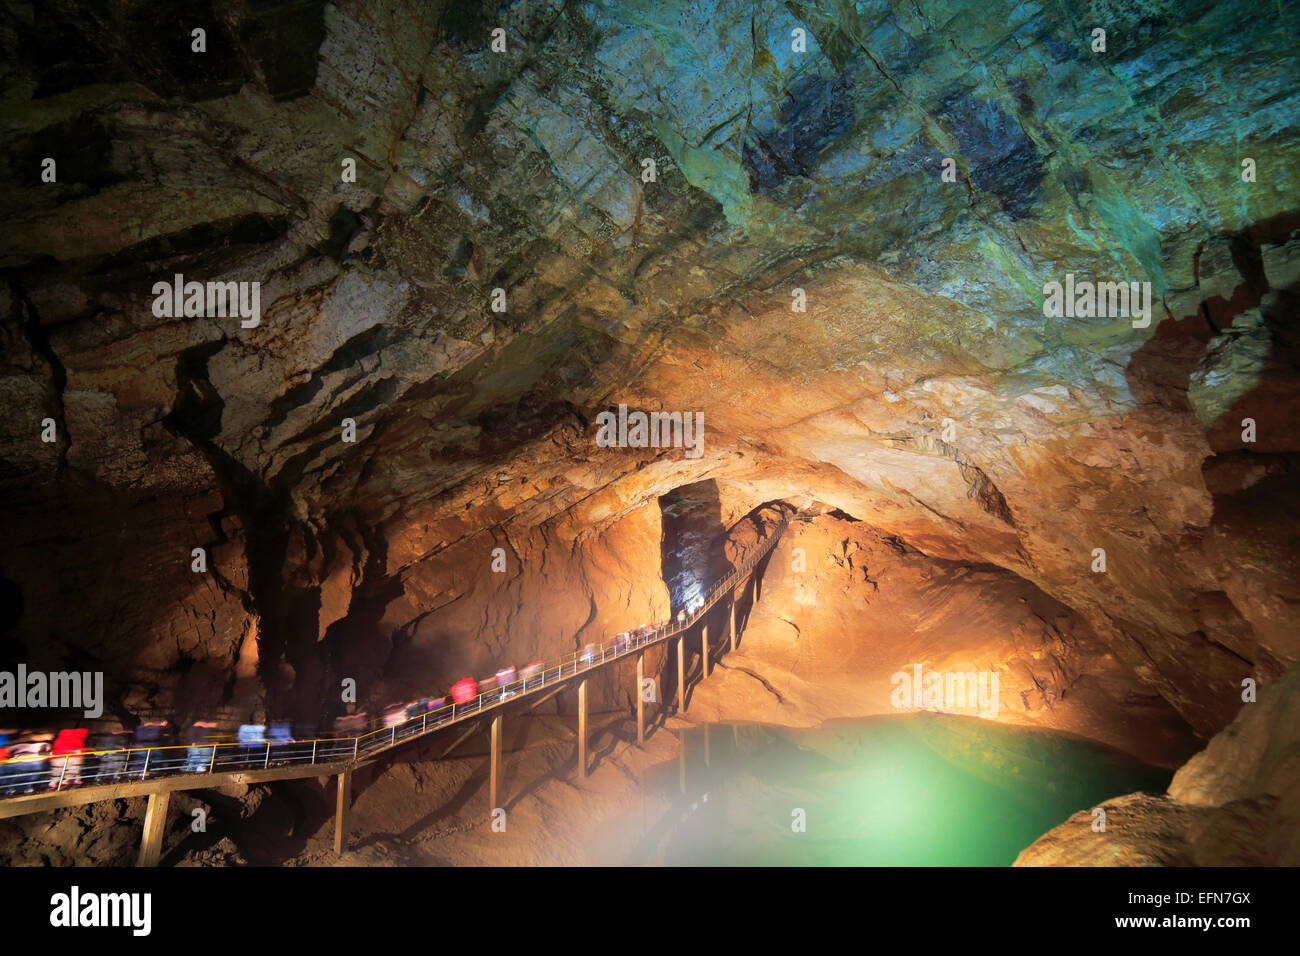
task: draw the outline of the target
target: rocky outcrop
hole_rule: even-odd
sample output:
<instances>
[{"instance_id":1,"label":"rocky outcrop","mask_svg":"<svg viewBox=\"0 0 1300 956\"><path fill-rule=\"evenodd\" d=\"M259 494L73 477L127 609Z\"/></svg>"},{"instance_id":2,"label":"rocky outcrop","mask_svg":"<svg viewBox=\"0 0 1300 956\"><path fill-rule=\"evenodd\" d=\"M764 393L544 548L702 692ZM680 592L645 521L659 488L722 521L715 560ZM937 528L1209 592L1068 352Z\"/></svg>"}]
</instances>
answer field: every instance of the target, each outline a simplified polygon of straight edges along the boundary
<instances>
[{"instance_id":1,"label":"rocky outcrop","mask_svg":"<svg viewBox=\"0 0 1300 956\"><path fill-rule=\"evenodd\" d=\"M1258 701L1244 703L1237 718L1177 772L1166 794L1134 793L1104 802L1105 830L1094 830L1094 810L1081 811L1025 849L1015 861L1018 866L1066 865L1295 866L1300 859L1300 731L1300 668L1294 667L1259 693Z\"/></svg>"}]
</instances>

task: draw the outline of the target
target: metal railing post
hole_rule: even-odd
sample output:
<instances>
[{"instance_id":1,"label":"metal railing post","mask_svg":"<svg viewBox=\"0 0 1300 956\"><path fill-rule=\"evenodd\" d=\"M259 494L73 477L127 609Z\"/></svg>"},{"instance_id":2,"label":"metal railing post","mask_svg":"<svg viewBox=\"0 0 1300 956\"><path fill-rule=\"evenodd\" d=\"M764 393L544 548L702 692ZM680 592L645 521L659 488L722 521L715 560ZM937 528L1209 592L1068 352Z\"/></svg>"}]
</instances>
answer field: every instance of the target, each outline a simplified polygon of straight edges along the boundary
<instances>
[{"instance_id":1,"label":"metal railing post","mask_svg":"<svg viewBox=\"0 0 1300 956\"><path fill-rule=\"evenodd\" d=\"M317 747L318 741L314 739L313 741L312 754L310 762L315 765L317 758Z\"/></svg>"},{"instance_id":2,"label":"metal railing post","mask_svg":"<svg viewBox=\"0 0 1300 956\"><path fill-rule=\"evenodd\" d=\"M267 745L265 758L264 763L264 770L269 767L269 758L271 749L271 745L268 741Z\"/></svg>"},{"instance_id":3,"label":"metal railing post","mask_svg":"<svg viewBox=\"0 0 1300 956\"><path fill-rule=\"evenodd\" d=\"M359 748L359 737L354 738L354 761L357 757Z\"/></svg>"},{"instance_id":4,"label":"metal railing post","mask_svg":"<svg viewBox=\"0 0 1300 956\"><path fill-rule=\"evenodd\" d=\"M70 757L66 755L60 773L59 780L56 786L56 792L61 790L66 772L68 762Z\"/></svg>"},{"instance_id":5,"label":"metal railing post","mask_svg":"<svg viewBox=\"0 0 1300 956\"><path fill-rule=\"evenodd\" d=\"M146 759L142 769L141 780L146 778L147 773L152 752L152 748L146 749Z\"/></svg>"},{"instance_id":6,"label":"metal railing post","mask_svg":"<svg viewBox=\"0 0 1300 956\"><path fill-rule=\"evenodd\" d=\"M217 754L217 746L214 740L214 745L212 749L212 753L208 773L215 773L215 761Z\"/></svg>"}]
</instances>

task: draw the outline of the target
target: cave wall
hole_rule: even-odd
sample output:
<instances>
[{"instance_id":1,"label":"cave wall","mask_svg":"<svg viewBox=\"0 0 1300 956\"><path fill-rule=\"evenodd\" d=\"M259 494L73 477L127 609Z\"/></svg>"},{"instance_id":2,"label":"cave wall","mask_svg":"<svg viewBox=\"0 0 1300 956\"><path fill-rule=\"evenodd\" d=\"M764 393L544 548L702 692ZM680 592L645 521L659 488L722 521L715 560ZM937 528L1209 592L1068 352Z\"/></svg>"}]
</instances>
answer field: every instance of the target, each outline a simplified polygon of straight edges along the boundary
<instances>
[{"instance_id":1,"label":"cave wall","mask_svg":"<svg viewBox=\"0 0 1300 956\"><path fill-rule=\"evenodd\" d=\"M934 557L917 550L902 539L836 511L809 511L793 522L762 569L762 599L751 608L741 602L743 633L738 654L721 657L716 675L698 690L691 706L694 720L814 727L833 719L895 714L923 709L1061 732L1101 742L1158 765L1175 768L1198 748L1188 722L1109 650L1082 615L1003 567ZM977 674L991 692L996 674L996 702L942 698L929 701L910 692L919 666L923 682L931 675Z\"/></svg>"},{"instance_id":2,"label":"cave wall","mask_svg":"<svg viewBox=\"0 0 1300 956\"><path fill-rule=\"evenodd\" d=\"M615 633L668 617L668 593L659 571L660 518L656 506L648 503L596 535L583 522L565 516L519 535L503 529L499 536L476 534L451 544L383 579L383 593L372 598L359 595L347 616L325 635L334 646L336 676L357 676L359 686L387 698L407 700L464 676L487 677L506 664L522 667L533 660L553 662L591 643L602 644ZM628 702L633 683L629 666L595 676L590 693L591 705L599 710ZM493 571L497 559L504 559L504 572Z\"/></svg>"},{"instance_id":3,"label":"cave wall","mask_svg":"<svg viewBox=\"0 0 1300 956\"><path fill-rule=\"evenodd\" d=\"M1119 659L1206 735L1233 718L1243 677L1271 680L1296 658L1296 287L1299 275L1296 10L1231 3L1018 4L594 3L279 3L186 5L11 3L0 16L0 171L15 188L0 191L0 502L0 570L22 593L22 613L2 635L9 654L54 661L89 647L128 711L148 710L193 673L194 697L312 701L349 653L378 676L397 659L471 667L522 630L473 575L487 543L510 539L532 562L511 601L548 610L540 633L581 633L594 594L602 624L641 609L625 572L654 570L611 548L650 533L620 523L680 484L716 480L730 521L765 501L818 498L937 557L1003 566L1077 612ZM614 403L705 414L705 454L595 447L593 415ZM1153 320L1044 317L1040 288L1066 274L1152 282ZM262 322L154 314L152 284L175 276L261 283ZM565 545L608 533L611 541L556 564ZM1108 51L1090 50L1090 23L1108 29ZM193 547L208 549L209 572L189 571ZM488 48L493 26L507 29L505 53ZM57 182L40 181L43 158L58 159ZM191 52L193 28L207 29L207 52ZM790 50L794 28L807 31L808 53ZM939 179L943 158L955 158L957 182ZM1096 547L1107 549L1108 572L1091 571Z\"/></svg>"}]
</instances>

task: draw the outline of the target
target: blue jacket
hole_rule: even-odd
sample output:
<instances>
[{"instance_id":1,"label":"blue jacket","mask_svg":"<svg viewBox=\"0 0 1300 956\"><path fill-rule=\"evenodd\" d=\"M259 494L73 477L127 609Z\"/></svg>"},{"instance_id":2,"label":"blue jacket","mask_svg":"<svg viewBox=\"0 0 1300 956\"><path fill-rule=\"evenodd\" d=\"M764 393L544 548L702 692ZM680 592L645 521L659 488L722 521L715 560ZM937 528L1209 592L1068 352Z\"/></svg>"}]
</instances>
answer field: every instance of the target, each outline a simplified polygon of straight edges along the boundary
<instances>
[{"instance_id":1,"label":"blue jacket","mask_svg":"<svg viewBox=\"0 0 1300 956\"><path fill-rule=\"evenodd\" d=\"M239 725L237 736L237 740L241 743L262 743L267 742L265 735L265 725L246 725Z\"/></svg>"}]
</instances>

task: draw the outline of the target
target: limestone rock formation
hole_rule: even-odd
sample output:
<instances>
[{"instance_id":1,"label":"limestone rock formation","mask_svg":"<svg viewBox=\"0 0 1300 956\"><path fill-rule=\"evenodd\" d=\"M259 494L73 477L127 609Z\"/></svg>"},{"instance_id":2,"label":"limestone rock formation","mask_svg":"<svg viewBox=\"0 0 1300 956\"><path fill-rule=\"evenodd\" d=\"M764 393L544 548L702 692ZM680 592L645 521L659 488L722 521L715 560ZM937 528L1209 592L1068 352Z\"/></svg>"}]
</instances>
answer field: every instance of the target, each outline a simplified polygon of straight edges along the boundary
<instances>
[{"instance_id":1,"label":"limestone rock formation","mask_svg":"<svg viewBox=\"0 0 1300 956\"><path fill-rule=\"evenodd\" d=\"M1081 811L1039 839L1019 855L1015 865L1175 865L1184 866L1271 865L1296 866L1300 858L1300 670L1295 667L1261 691L1257 702L1244 703L1237 718L1210 741L1206 748L1180 768L1165 794L1134 793L1104 802L1105 831L1094 831L1092 810Z\"/></svg>"},{"instance_id":2,"label":"limestone rock formation","mask_svg":"<svg viewBox=\"0 0 1300 956\"><path fill-rule=\"evenodd\" d=\"M105 669L118 717L239 706L319 713L345 675L378 696L446 682L500 660L554 655L666 611L659 498L687 484L715 482L724 526L770 501L820 502L933 559L970 564L992 589L1015 576L1206 737L1233 719L1245 677L1267 685L1297 659L1297 210L1297 8L1230 2L855 4L517 0L504 4L357 0L204 4L19 0L0 15L0 171L0 400L0 592L5 656L51 667L72 663ZM594 417L617 404L705 416L702 458L675 448L598 448ZM1045 316L1043 285L1067 279L1151 283L1150 323L1124 315ZM154 284L185 281L260 283L260 318L159 315ZM1070 671L1029 654L1024 667L1059 690ZM1107 28L1106 51L1092 50L1091 24ZM505 549L507 572L492 572L493 548Z\"/></svg>"}]
</instances>

